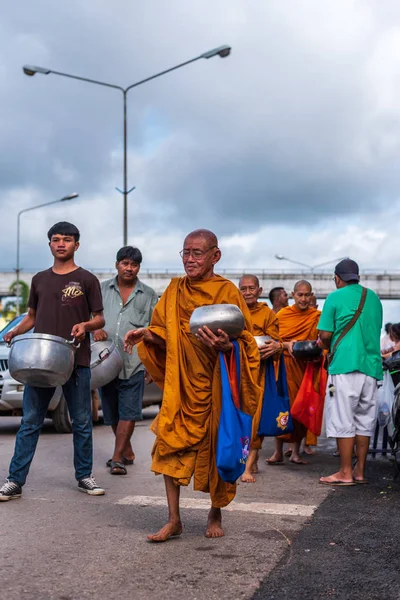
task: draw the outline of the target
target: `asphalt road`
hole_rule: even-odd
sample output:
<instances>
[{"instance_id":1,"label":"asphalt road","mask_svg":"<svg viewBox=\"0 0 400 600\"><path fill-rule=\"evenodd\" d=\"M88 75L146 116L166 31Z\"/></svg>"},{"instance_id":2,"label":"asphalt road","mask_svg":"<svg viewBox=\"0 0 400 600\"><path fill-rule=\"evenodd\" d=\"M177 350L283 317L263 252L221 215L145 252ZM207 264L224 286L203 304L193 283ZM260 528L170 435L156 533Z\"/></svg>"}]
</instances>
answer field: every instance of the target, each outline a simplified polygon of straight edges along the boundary
<instances>
[{"instance_id":1,"label":"asphalt road","mask_svg":"<svg viewBox=\"0 0 400 600\"><path fill-rule=\"evenodd\" d=\"M124 597L157 600L171 597L175 600L199 600L253 598L285 598L280 591L276 596L267 595L278 588L277 574L296 568L298 555L305 561L300 545L305 536L313 534L315 522L319 528L326 525L325 506L331 507L328 520L333 534L340 527L346 531L349 507L343 508L342 499L352 498L352 511L362 510L361 499L374 490L349 488L353 496L318 485L318 476L332 472L337 463L323 441L319 453L311 458L308 466L285 465L272 467L265 465L264 459L272 449L272 441L268 440L262 452L261 471L256 484L240 484L235 502L224 515L225 538L210 540L204 537L209 497L188 488L182 490L184 531L182 536L163 544L151 544L146 541L146 534L156 531L166 522L163 480L150 472L150 453L154 438L148 428L155 411L146 409L146 418L136 429L134 443L137 460L126 476L111 476L104 464L110 456L113 440L109 428L97 425L94 431L95 453L94 475L107 492L104 497L90 497L77 491L72 469L72 445L70 436L55 433L49 421L44 428L22 499L0 504L0 599L70 600L99 597L110 599ZM0 477L6 476L19 420L2 417L0 421ZM290 594L300 600L327 596L313 595L314 585L319 585L317 575L303 588L308 592L304 596L294 580ZM326 565L321 565L321 557L317 555L319 569L330 569L332 553L326 555ZM314 541L306 555L306 561L315 555L314 548L323 548ZM391 547L384 550L385 562L390 563ZM380 494L376 509L387 505ZM299 561L298 568L304 579L303 566ZM362 535L369 536L368 527ZM372 509L370 519L376 518Z\"/></svg>"},{"instance_id":2,"label":"asphalt road","mask_svg":"<svg viewBox=\"0 0 400 600\"><path fill-rule=\"evenodd\" d=\"M400 524L400 480L393 481L394 468L387 460L369 460L368 465L369 485L334 489L316 511L312 519L306 523L294 542L286 551L279 566L264 581L252 600L294 599L301 600L398 600L400 596L400 555L398 551Z\"/></svg>"}]
</instances>

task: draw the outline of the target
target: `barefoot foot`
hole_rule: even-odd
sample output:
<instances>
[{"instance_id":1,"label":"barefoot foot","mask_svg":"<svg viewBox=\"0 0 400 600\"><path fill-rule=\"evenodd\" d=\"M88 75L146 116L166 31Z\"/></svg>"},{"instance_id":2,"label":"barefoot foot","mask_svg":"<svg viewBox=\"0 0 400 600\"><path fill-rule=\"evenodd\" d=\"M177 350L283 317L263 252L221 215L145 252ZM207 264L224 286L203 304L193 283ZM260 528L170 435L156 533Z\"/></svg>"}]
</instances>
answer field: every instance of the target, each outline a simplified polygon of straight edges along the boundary
<instances>
[{"instance_id":1,"label":"barefoot foot","mask_svg":"<svg viewBox=\"0 0 400 600\"><path fill-rule=\"evenodd\" d=\"M299 454L295 454L293 451L292 454L289 460L289 462L296 464L303 465L307 465L308 463L304 459L303 460Z\"/></svg>"},{"instance_id":2,"label":"barefoot foot","mask_svg":"<svg viewBox=\"0 0 400 600\"><path fill-rule=\"evenodd\" d=\"M306 445L304 449L305 454L310 455L315 455L317 454L316 450L311 447Z\"/></svg>"},{"instance_id":3,"label":"barefoot foot","mask_svg":"<svg viewBox=\"0 0 400 600\"><path fill-rule=\"evenodd\" d=\"M155 534L149 535L147 537L148 540L152 542L164 542L173 537L181 535L183 528L181 521L172 523L168 523Z\"/></svg>"},{"instance_id":4,"label":"barefoot foot","mask_svg":"<svg viewBox=\"0 0 400 600\"><path fill-rule=\"evenodd\" d=\"M255 477L253 476L252 472L245 471L242 476L241 479L242 482L247 483L255 483L256 481Z\"/></svg>"},{"instance_id":5,"label":"barefoot foot","mask_svg":"<svg viewBox=\"0 0 400 600\"><path fill-rule=\"evenodd\" d=\"M284 463L283 462L283 457L282 453L276 452L274 452L274 453L270 458L266 459L266 463L271 465Z\"/></svg>"},{"instance_id":6,"label":"barefoot foot","mask_svg":"<svg viewBox=\"0 0 400 600\"><path fill-rule=\"evenodd\" d=\"M224 532L221 526L222 520L221 509L211 507L208 517L207 528L205 533L205 537L210 538L216 538L224 536Z\"/></svg>"}]
</instances>

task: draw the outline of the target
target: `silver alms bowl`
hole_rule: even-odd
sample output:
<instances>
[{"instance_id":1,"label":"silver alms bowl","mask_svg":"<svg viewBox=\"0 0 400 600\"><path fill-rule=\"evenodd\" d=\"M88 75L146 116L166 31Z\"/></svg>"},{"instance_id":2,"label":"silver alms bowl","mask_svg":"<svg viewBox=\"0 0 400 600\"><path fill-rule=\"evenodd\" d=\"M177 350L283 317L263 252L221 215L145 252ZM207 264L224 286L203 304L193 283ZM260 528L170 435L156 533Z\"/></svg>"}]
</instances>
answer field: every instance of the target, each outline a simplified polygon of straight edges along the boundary
<instances>
[{"instance_id":1,"label":"silver alms bowl","mask_svg":"<svg viewBox=\"0 0 400 600\"><path fill-rule=\"evenodd\" d=\"M261 336L254 336L254 338L257 344L258 348L259 348L263 347L266 342L272 340L271 336L267 335L263 335Z\"/></svg>"},{"instance_id":2,"label":"silver alms bowl","mask_svg":"<svg viewBox=\"0 0 400 600\"><path fill-rule=\"evenodd\" d=\"M200 327L207 326L213 333L217 333L217 329L221 329L231 337L238 337L244 329L245 323L244 316L240 309L236 305L228 304L217 304L198 307L193 312L190 319L190 330L192 334L196 334Z\"/></svg>"}]
</instances>

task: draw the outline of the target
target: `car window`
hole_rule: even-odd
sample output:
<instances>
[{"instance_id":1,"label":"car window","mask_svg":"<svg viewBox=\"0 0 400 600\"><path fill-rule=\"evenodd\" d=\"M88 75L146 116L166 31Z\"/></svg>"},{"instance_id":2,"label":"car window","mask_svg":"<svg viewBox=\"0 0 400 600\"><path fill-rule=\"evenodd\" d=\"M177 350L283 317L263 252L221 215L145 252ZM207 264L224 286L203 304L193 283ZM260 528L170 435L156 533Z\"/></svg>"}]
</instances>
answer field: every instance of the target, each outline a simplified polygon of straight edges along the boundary
<instances>
[{"instance_id":1,"label":"car window","mask_svg":"<svg viewBox=\"0 0 400 600\"><path fill-rule=\"evenodd\" d=\"M4 335L7 333L19 324L26 315L26 313L17 317L16 317L5 326L0 332L0 342L4 342Z\"/></svg>"}]
</instances>

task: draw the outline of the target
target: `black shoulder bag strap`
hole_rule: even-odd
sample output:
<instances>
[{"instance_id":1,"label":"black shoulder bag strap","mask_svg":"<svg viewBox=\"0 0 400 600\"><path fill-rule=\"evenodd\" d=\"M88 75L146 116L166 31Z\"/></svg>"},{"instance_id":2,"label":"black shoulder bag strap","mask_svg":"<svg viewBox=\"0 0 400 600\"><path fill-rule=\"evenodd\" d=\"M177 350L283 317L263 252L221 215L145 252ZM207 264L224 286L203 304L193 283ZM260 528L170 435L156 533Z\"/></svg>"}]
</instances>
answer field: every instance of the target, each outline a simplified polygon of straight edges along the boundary
<instances>
[{"instance_id":1,"label":"black shoulder bag strap","mask_svg":"<svg viewBox=\"0 0 400 600\"><path fill-rule=\"evenodd\" d=\"M367 295L367 288L363 287L360 302L358 307L355 313L352 318L343 330L339 336L331 350L327 356L327 363L329 367L333 359L334 354L339 344L342 340L353 327L358 320L361 314L364 307Z\"/></svg>"}]
</instances>

